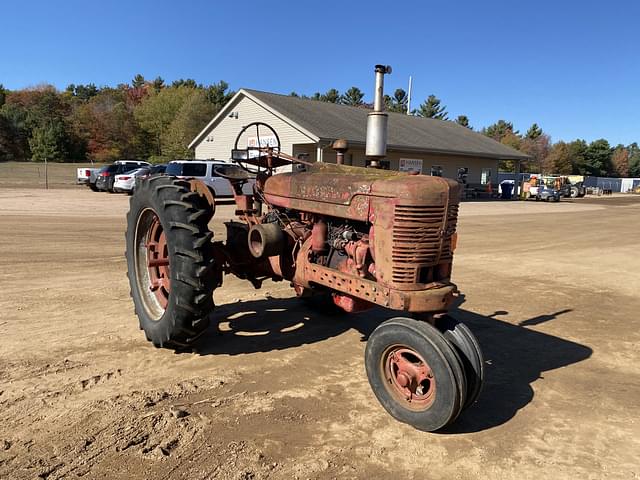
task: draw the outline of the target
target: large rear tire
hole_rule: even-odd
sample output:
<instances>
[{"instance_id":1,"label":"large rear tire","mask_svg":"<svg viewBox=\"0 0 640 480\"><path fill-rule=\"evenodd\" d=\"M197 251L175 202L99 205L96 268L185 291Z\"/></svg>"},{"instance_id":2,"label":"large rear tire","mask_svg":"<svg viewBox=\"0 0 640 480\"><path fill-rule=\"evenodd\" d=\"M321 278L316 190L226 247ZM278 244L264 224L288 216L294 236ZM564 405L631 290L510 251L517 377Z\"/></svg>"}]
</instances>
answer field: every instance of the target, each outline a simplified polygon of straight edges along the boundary
<instances>
[{"instance_id":1,"label":"large rear tire","mask_svg":"<svg viewBox=\"0 0 640 480\"><path fill-rule=\"evenodd\" d=\"M365 349L365 363L368 379L374 393L387 412L400 421L424 431L436 431L451 423L458 417L465 399L466 383L462 364L458 355L439 331L428 323L408 318L394 318L379 325L370 336Z\"/></svg>"},{"instance_id":2,"label":"large rear tire","mask_svg":"<svg viewBox=\"0 0 640 480\"><path fill-rule=\"evenodd\" d=\"M158 176L142 182L130 199L130 207L127 217L126 248L127 271L136 313L148 340L158 347L181 348L190 344L209 326L209 319L214 307L212 293L215 285L214 260L211 240L213 235L207 226L213 212L206 202L196 193L190 191L188 183L171 177Z\"/></svg>"}]
</instances>

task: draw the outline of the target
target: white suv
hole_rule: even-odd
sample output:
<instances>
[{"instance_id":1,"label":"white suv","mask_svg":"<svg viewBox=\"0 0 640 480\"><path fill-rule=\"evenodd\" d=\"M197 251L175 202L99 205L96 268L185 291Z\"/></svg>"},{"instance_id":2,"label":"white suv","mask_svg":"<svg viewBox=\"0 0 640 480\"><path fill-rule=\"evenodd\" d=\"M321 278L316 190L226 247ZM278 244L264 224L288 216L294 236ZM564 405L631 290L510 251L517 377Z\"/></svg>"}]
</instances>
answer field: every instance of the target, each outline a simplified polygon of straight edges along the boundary
<instances>
[{"instance_id":1,"label":"white suv","mask_svg":"<svg viewBox=\"0 0 640 480\"><path fill-rule=\"evenodd\" d=\"M240 169L237 165L228 162L209 160L176 160L168 163L165 173L165 175L175 176L179 178L196 178L202 181L214 191L216 197L229 197L233 196L233 190L230 182L226 179L221 177L214 172L217 167L224 167L227 169L234 167ZM255 182L255 178L250 178L243 186L243 193L252 195Z\"/></svg>"}]
</instances>

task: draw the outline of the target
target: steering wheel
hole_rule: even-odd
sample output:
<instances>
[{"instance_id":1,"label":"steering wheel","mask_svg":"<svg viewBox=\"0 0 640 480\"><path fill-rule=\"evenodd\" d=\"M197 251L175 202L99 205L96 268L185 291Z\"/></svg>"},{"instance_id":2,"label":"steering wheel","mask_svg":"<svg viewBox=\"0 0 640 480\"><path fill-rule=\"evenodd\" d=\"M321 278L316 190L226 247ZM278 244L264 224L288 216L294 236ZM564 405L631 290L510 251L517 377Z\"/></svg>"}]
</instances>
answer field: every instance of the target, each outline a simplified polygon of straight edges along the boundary
<instances>
[{"instance_id":1,"label":"steering wheel","mask_svg":"<svg viewBox=\"0 0 640 480\"><path fill-rule=\"evenodd\" d=\"M271 168L266 161L261 159L266 156L263 150L267 148L271 150L272 155L277 156L281 149L281 145L279 137L274 129L269 125L263 122L253 122L243 128L236 138L232 152L232 159L244 170L254 175L260 173L263 167L267 172ZM250 136L252 128L255 128L255 137L247 137L245 148L239 148L239 143L245 132ZM263 135L261 140L260 131L261 127L267 128L271 135ZM257 171L249 168L249 164L257 167Z\"/></svg>"}]
</instances>

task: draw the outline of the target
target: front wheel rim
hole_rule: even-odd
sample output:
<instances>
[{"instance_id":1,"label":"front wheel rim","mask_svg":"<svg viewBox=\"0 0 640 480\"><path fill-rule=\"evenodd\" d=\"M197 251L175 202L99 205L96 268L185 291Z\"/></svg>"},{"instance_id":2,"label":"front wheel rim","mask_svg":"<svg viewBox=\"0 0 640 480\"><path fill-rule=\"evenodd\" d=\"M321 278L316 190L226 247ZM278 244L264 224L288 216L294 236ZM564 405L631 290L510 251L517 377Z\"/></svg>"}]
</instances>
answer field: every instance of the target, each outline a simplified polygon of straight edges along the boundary
<instances>
[{"instance_id":1,"label":"front wheel rim","mask_svg":"<svg viewBox=\"0 0 640 480\"><path fill-rule=\"evenodd\" d=\"M430 408L435 400L436 390L436 380L430 367L421 355L410 347L402 345L395 345L386 349L381 358L380 365L382 375L383 373L385 387L397 401L407 409L415 411L422 411Z\"/></svg>"}]
</instances>

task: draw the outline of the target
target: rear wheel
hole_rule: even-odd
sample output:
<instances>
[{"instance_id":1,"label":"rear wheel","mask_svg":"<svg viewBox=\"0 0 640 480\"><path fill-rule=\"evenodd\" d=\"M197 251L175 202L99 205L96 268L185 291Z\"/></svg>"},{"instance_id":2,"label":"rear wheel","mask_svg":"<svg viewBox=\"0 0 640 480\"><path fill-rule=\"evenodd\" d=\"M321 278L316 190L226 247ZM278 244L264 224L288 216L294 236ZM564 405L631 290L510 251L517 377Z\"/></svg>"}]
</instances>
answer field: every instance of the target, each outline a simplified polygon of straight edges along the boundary
<instances>
[{"instance_id":1,"label":"rear wheel","mask_svg":"<svg viewBox=\"0 0 640 480\"><path fill-rule=\"evenodd\" d=\"M428 323L406 318L394 318L379 325L370 336L365 350L365 364L368 378L373 391L384 408L396 419L424 431L434 431L442 428L455 420L461 411L465 397L466 383L462 364L458 355L445 339L442 333Z\"/></svg>"},{"instance_id":2,"label":"rear wheel","mask_svg":"<svg viewBox=\"0 0 640 480\"><path fill-rule=\"evenodd\" d=\"M130 200L130 209L127 217L126 254L129 281L136 314L148 340L158 347L183 347L193 342L207 327L214 306L212 296L215 280L213 254L211 241L212 235L207 226L212 214L211 210L198 194L190 191L187 182L168 177L155 177L140 185Z\"/></svg>"}]
</instances>

